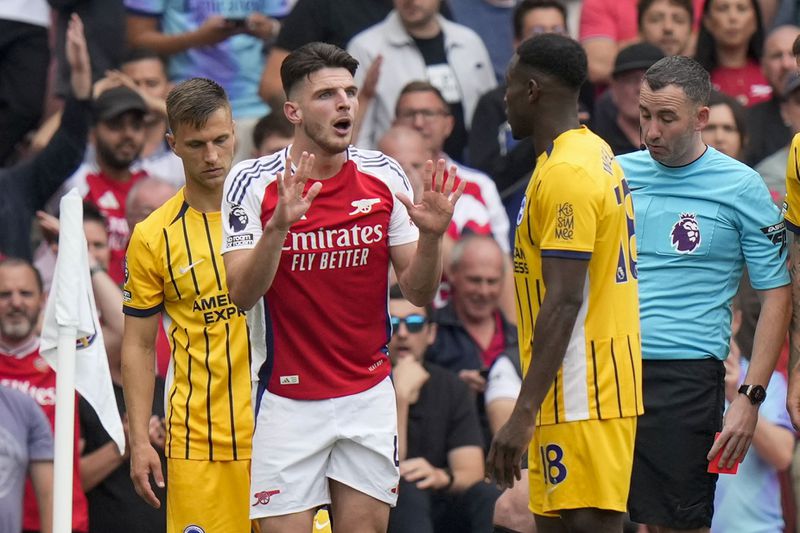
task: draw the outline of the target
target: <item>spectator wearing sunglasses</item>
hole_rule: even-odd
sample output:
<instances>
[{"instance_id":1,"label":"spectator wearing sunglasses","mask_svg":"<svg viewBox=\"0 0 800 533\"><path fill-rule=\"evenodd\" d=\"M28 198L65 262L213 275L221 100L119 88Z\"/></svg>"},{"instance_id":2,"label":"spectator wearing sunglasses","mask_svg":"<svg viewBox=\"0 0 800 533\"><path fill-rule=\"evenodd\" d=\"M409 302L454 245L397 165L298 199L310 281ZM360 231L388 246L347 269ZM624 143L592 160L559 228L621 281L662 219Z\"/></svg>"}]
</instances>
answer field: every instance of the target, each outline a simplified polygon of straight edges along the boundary
<instances>
[{"instance_id":1,"label":"spectator wearing sunglasses","mask_svg":"<svg viewBox=\"0 0 800 533\"><path fill-rule=\"evenodd\" d=\"M397 506L391 511L389 530L395 533L462 532L491 531L494 503L499 493L495 487L484 482L484 464L483 441L476 411L467 386L454 375L438 366L424 360L424 354L436 336L437 326L429 321L430 309L418 307L404 299L398 285L390 289L389 309L391 314L392 336L389 346L398 411L398 456L401 475Z\"/></svg>"}]
</instances>

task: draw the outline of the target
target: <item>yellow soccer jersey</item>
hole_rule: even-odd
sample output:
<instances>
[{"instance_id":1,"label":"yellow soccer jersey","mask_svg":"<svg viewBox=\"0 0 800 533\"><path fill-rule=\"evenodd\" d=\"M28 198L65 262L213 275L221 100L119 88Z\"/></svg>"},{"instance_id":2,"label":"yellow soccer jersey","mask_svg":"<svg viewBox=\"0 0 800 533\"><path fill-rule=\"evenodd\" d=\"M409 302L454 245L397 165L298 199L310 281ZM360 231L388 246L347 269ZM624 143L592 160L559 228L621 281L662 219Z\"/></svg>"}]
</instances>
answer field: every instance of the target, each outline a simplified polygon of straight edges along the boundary
<instances>
[{"instance_id":1,"label":"yellow soccer jersey","mask_svg":"<svg viewBox=\"0 0 800 533\"><path fill-rule=\"evenodd\" d=\"M786 173L786 196L784 205L786 228L795 234L800 234L800 153L800 134L796 134L793 139L790 147Z\"/></svg>"},{"instance_id":2,"label":"yellow soccer jersey","mask_svg":"<svg viewBox=\"0 0 800 533\"><path fill-rule=\"evenodd\" d=\"M167 319L165 327L172 351L166 387L166 455L170 458L220 461L250 459L253 422L251 405L250 350L245 315L230 300L223 261L220 253L222 233L220 213L200 213L187 205L182 190L143 221L135 226L126 254L124 293L124 312L128 315L144 317L163 312Z\"/></svg>"},{"instance_id":3,"label":"yellow soccer jersey","mask_svg":"<svg viewBox=\"0 0 800 533\"><path fill-rule=\"evenodd\" d=\"M629 190L621 169L604 141L585 127L560 134L550 149L539 156L516 220L517 225L514 264L518 319L519 344L524 373L528 369L534 343L533 328L546 292L542 274L542 256L589 260L584 299L561 368L539 410L537 424L542 425L589 419L605 419L632 416L643 413L641 390L641 353L633 208Z\"/></svg>"}]
</instances>

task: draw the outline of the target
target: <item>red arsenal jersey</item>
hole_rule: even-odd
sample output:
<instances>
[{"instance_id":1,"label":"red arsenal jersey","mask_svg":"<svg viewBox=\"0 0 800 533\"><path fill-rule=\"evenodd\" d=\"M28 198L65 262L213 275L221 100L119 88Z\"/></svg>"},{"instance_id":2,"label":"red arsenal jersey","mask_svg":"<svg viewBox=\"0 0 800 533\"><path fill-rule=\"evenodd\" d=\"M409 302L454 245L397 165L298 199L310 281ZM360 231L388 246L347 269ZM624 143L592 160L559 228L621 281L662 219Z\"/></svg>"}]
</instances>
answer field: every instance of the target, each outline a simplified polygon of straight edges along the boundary
<instances>
[{"instance_id":1,"label":"red arsenal jersey","mask_svg":"<svg viewBox=\"0 0 800 533\"><path fill-rule=\"evenodd\" d=\"M95 206L105 216L111 254L108 273L115 282L122 286L124 279L123 263L130 232L126 217L126 204L128 193L136 182L148 176L147 172L143 170L132 171L130 180L122 182L110 178L97 169L96 165L84 164L70 177L63 187L64 192L76 186L84 201Z\"/></svg>"},{"instance_id":2,"label":"red arsenal jersey","mask_svg":"<svg viewBox=\"0 0 800 533\"><path fill-rule=\"evenodd\" d=\"M387 302L390 247L415 242L419 235L404 206L395 197L396 191L412 196L408 179L396 162L379 152L350 148L347 152L347 161L336 175L321 181L322 189L303 218L291 227L284 244L276 277L261 304L248 313L254 362L264 361L258 368L259 381L272 393L294 399L315 400L356 394L375 385L387 376L390 370L386 347L391 334ZM266 157L242 162L232 170L226 181L222 207L224 235L223 252L254 247L277 203L276 172L283 171L288 149ZM316 181L309 179L308 188Z\"/></svg>"},{"instance_id":3,"label":"red arsenal jersey","mask_svg":"<svg viewBox=\"0 0 800 533\"><path fill-rule=\"evenodd\" d=\"M131 179L126 182L122 182L110 179L100 173L87 175L86 180L87 190L84 196L85 201L95 205L105 217L109 236L109 247L111 251L111 256L108 273L115 282L121 285L124 280L123 263L130 232L127 224L125 207L128 193L134 184L139 180L147 176L146 172L139 171L132 174Z\"/></svg>"}]
</instances>

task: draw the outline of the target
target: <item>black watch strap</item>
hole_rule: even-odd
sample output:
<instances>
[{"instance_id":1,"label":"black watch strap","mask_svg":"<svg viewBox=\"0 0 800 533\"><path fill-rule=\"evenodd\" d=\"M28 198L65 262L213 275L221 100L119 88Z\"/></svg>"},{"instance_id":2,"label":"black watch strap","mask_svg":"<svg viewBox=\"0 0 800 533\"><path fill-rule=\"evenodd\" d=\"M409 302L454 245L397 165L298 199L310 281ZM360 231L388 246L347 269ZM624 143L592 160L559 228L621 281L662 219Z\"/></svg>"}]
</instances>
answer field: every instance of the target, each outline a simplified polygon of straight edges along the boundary
<instances>
[{"instance_id":1,"label":"black watch strap","mask_svg":"<svg viewBox=\"0 0 800 533\"><path fill-rule=\"evenodd\" d=\"M756 385L743 384L739 387L738 392L747 396L750 401L753 405L760 405L766 398L766 391L762 385Z\"/></svg>"}]
</instances>

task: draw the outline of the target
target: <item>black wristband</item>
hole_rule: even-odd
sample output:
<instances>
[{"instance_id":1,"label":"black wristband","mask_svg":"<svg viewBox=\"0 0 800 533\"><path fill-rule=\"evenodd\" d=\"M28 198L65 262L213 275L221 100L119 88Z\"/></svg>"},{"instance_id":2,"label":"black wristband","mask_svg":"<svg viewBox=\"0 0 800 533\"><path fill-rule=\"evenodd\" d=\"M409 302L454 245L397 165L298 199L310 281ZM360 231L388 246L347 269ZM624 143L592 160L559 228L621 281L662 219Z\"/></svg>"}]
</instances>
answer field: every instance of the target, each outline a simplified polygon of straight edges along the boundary
<instances>
[{"instance_id":1,"label":"black wristband","mask_svg":"<svg viewBox=\"0 0 800 533\"><path fill-rule=\"evenodd\" d=\"M442 469L447 475L448 477L448 484L443 487L439 490L445 491L448 491L452 486L454 481L454 477L452 471L449 467L446 467Z\"/></svg>"}]
</instances>

